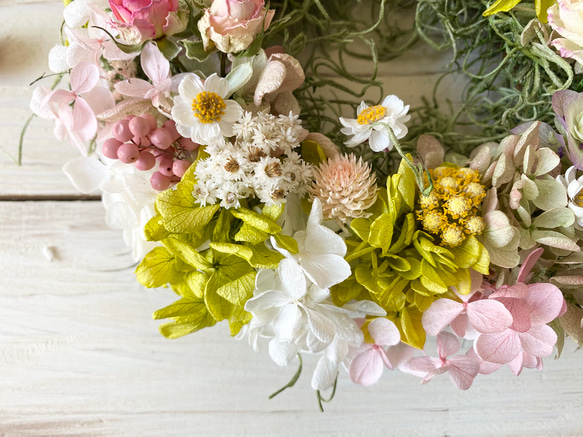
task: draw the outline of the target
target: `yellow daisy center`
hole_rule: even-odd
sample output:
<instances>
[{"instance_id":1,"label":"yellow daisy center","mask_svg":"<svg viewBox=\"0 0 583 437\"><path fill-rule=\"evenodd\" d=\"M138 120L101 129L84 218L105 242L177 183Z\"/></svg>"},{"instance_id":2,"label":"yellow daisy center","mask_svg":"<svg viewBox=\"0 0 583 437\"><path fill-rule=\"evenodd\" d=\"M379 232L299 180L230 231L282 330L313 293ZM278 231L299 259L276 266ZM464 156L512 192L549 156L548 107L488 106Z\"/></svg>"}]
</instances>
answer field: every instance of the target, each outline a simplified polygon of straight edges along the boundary
<instances>
[{"instance_id":1,"label":"yellow daisy center","mask_svg":"<svg viewBox=\"0 0 583 437\"><path fill-rule=\"evenodd\" d=\"M358 124L363 125L369 125L385 117L386 113L386 108L381 105L374 105L376 106L369 107L365 109L358 115L357 120Z\"/></svg>"},{"instance_id":2,"label":"yellow daisy center","mask_svg":"<svg viewBox=\"0 0 583 437\"><path fill-rule=\"evenodd\" d=\"M195 117L199 119L201 123L205 123L206 124L220 121L222 116L225 114L224 110L226 106L225 102L220 96L213 92L203 91L196 96L192 101L192 107Z\"/></svg>"},{"instance_id":3,"label":"yellow daisy center","mask_svg":"<svg viewBox=\"0 0 583 437\"><path fill-rule=\"evenodd\" d=\"M583 189L581 190L580 190L574 198L573 200L576 206L583 207Z\"/></svg>"}]
</instances>

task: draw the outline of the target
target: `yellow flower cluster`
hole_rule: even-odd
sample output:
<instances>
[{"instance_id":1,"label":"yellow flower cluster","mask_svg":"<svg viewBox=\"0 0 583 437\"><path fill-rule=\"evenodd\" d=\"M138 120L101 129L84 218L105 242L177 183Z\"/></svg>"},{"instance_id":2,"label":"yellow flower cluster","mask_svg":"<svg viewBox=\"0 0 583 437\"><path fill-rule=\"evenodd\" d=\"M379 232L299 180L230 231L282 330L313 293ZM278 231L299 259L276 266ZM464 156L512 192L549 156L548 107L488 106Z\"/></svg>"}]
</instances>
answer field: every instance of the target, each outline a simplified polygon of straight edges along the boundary
<instances>
[{"instance_id":1,"label":"yellow flower cluster","mask_svg":"<svg viewBox=\"0 0 583 437\"><path fill-rule=\"evenodd\" d=\"M444 245L454 247L463 243L467 236L481 234L484 229L484 221L478 214L478 207L485 196L485 188L480 182L479 172L467 168L447 167L443 166L429 171L434 183L434 188L428 196L420 196L419 202L420 208L416 213L425 231L440 237Z\"/></svg>"}]
</instances>

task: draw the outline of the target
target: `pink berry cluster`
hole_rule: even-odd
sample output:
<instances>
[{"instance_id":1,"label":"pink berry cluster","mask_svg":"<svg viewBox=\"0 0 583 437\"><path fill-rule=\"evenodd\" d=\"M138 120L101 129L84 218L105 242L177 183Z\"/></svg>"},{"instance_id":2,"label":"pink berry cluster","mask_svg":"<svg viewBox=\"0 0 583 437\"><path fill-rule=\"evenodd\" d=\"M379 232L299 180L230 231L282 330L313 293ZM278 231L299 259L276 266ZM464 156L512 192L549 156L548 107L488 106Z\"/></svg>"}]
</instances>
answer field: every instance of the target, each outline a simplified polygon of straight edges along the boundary
<instances>
[{"instance_id":1,"label":"pink berry cluster","mask_svg":"<svg viewBox=\"0 0 583 437\"><path fill-rule=\"evenodd\" d=\"M158 191L166 190L174 183L179 182L191 164L192 154L200 145L187 138L183 137L177 132L174 120L167 120L159 128L156 118L150 114L144 114L140 116L129 115L112 126L113 137L104 142L102 148L103 155L111 159L118 159L122 162L128 164L133 163L138 170L143 171L151 170L158 162L158 171L154 172L150 180L152 187Z\"/></svg>"}]
</instances>

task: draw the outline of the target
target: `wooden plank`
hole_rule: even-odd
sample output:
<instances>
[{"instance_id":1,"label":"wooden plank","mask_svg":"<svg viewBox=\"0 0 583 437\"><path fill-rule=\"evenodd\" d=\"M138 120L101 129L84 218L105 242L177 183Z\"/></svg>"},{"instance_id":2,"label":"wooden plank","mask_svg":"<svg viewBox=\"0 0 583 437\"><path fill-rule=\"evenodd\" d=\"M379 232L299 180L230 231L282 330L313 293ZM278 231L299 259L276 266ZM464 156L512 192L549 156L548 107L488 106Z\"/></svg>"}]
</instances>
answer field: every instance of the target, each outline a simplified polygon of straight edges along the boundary
<instances>
[{"instance_id":1,"label":"wooden plank","mask_svg":"<svg viewBox=\"0 0 583 437\"><path fill-rule=\"evenodd\" d=\"M101 204L87 202L0 202L0 342L0 436L202 435L223 436L239 435L268 436L325 435L578 435L583 427L583 391L582 356L570 343L561 360L546 359L544 372L527 370L517 379L506 368L494 375L478 377L469 392L458 391L444 374L423 386L412 376L386 371L380 384L370 388L355 386L342 371L336 398L321 415L309 383L315 360L306 358L304 373L294 388L268 401L267 396L290 380L296 368L280 368L271 362L265 350L258 355L244 342L231 339L224 324L172 342L160 336L150 313L176 299L170 290L144 290L134 281L132 261L118 231L106 230Z\"/></svg>"}]
</instances>

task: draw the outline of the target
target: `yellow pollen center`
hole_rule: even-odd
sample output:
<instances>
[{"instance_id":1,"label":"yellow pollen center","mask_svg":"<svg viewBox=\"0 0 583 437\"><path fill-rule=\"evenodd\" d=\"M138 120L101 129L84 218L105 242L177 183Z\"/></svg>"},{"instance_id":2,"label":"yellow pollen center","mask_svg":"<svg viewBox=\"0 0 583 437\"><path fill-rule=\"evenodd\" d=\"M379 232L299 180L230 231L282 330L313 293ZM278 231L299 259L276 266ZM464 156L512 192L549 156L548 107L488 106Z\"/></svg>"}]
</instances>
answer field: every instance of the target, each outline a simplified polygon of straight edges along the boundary
<instances>
[{"instance_id":1,"label":"yellow pollen center","mask_svg":"<svg viewBox=\"0 0 583 437\"><path fill-rule=\"evenodd\" d=\"M575 204L580 207L583 207L583 189L577 193L577 194L574 199L573 198Z\"/></svg>"},{"instance_id":2,"label":"yellow pollen center","mask_svg":"<svg viewBox=\"0 0 583 437\"><path fill-rule=\"evenodd\" d=\"M196 96L192 101L192 107L195 117L199 119L201 122L206 124L220 121L222 116L225 114L224 110L226 106L225 102L220 96L213 92L203 91Z\"/></svg>"},{"instance_id":3,"label":"yellow pollen center","mask_svg":"<svg viewBox=\"0 0 583 437\"><path fill-rule=\"evenodd\" d=\"M386 108L381 105L376 105L365 109L358 115L357 120L358 124L363 125L369 125L385 117L386 112Z\"/></svg>"}]
</instances>

